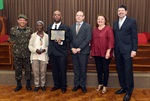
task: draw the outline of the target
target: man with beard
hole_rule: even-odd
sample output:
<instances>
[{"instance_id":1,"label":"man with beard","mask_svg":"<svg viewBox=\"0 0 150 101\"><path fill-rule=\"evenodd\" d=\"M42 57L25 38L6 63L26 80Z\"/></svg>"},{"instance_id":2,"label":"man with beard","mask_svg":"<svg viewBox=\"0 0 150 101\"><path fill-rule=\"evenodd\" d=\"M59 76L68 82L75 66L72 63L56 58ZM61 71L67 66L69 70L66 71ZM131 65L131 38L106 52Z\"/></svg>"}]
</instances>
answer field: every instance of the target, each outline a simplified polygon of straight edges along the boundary
<instances>
[{"instance_id":1,"label":"man with beard","mask_svg":"<svg viewBox=\"0 0 150 101\"><path fill-rule=\"evenodd\" d=\"M54 91L58 89L61 89L62 93L64 93L68 90L66 89L67 87L67 79L66 75L67 65L67 55L68 51L67 53L68 48L67 47L67 43L69 42L70 38L69 31L69 27L63 24L62 25L61 18L62 18L61 13L60 11L56 10L55 12L54 10L53 16L54 22L48 26L48 30L47 31L50 39L49 43L48 52L50 59L52 68L52 72L54 84L54 87L49 91ZM61 38L54 39L56 40L51 39L52 34L52 30L55 31L65 31L65 33L64 40L59 39Z\"/></svg>"}]
</instances>

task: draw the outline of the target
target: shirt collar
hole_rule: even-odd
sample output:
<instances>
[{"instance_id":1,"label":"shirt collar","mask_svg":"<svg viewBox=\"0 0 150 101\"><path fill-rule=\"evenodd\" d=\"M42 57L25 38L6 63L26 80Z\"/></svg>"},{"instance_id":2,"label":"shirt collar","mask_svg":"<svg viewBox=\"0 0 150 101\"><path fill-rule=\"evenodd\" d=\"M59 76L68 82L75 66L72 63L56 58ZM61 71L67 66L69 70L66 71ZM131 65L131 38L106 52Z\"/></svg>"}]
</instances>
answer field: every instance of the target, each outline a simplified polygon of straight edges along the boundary
<instances>
[{"instance_id":1,"label":"shirt collar","mask_svg":"<svg viewBox=\"0 0 150 101\"><path fill-rule=\"evenodd\" d=\"M83 23L83 21L79 23L77 22L76 21L76 25L80 24L80 27Z\"/></svg>"},{"instance_id":2,"label":"shirt collar","mask_svg":"<svg viewBox=\"0 0 150 101\"><path fill-rule=\"evenodd\" d=\"M54 25L60 26L61 22L57 23L54 22Z\"/></svg>"},{"instance_id":3,"label":"shirt collar","mask_svg":"<svg viewBox=\"0 0 150 101\"><path fill-rule=\"evenodd\" d=\"M124 16L121 20L121 18L119 18L119 21L124 22L127 17L128 16Z\"/></svg>"},{"instance_id":4,"label":"shirt collar","mask_svg":"<svg viewBox=\"0 0 150 101\"><path fill-rule=\"evenodd\" d=\"M24 28L17 27L17 30L23 31L21 30L25 31L26 29L26 27Z\"/></svg>"}]
</instances>

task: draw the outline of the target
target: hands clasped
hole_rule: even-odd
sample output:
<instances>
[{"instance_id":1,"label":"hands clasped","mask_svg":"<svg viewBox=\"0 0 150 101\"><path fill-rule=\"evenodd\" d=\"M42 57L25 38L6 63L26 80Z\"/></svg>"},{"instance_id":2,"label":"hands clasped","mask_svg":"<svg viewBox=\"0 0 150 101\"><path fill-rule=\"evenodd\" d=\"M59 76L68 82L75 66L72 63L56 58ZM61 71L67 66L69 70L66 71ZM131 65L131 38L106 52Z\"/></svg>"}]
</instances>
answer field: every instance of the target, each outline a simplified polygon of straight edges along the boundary
<instances>
[{"instance_id":1,"label":"hands clasped","mask_svg":"<svg viewBox=\"0 0 150 101\"><path fill-rule=\"evenodd\" d=\"M36 52L38 54L44 53L46 50L44 49L39 49L41 50L37 49Z\"/></svg>"},{"instance_id":2,"label":"hands clasped","mask_svg":"<svg viewBox=\"0 0 150 101\"><path fill-rule=\"evenodd\" d=\"M81 49L79 48L73 48L71 49L73 54L75 54L80 53Z\"/></svg>"},{"instance_id":3,"label":"hands clasped","mask_svg":"<svg viewBox=\"0 0 150 101\"><path fill-rule=\"evenodd\" d=\"M60 38L56 39L55 42L57 42L59 44L62 42Z\"/></svg>"}]
</instances>

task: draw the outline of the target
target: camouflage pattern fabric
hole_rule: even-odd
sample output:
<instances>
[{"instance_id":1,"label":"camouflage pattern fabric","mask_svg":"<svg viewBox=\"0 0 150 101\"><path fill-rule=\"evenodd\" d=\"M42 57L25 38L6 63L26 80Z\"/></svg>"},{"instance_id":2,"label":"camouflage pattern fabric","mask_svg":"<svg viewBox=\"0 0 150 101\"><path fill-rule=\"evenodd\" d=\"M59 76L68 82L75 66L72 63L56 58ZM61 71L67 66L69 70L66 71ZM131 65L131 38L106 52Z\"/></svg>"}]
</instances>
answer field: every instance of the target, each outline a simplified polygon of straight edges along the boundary
<instances>
[{"instance_id":1,"label":"camouflage pattern fabric","mask_svg":"<svg viewBox=\"0 0 150 101\"><path fill-rule=\"evenodd\" d=\"M25 80L30 80L31 78L31 72L30 59L28 58L23 58L15 57L14 60L15 74L16 81L17 80L21 80L22 78L22 67L24 67L25 73L24 78L25 76Z\"/></svg>"},{"instance_id":2,"label":"camouflage pattern fabric","mask_svg":"<svg viewBox=\"0 0 150 101\"><path fill-rule=\"evenodd\" d=\"M16 57L30 57L30 52L28 48L30 37L32 33L33 33L31 28L29 27L23 28L25 29L20 29L20 28L16 26L16 27L11 28L10 35L10 39L8 40L14 42L13 49L13 56Z\"/></svg>"},{"instance_id":3,"label":"camouflage pattern fabric","mask_svg":"<svg viewBox=\"0 0 150 101\"><path fill-rule=\"evenodd\" d=\"M11 29L10 33L10 37L9 41L14 42L13 47L13 51L14 63L16 80L21 80L22 78L22 67L24 67L25 71L25 79L28 80L31 78L31 73L30 58L30 52L28 48L28 46L31 34L33 33L31 28L29 27L27 27L23 29L20 28L16 26L12 28Z\"/></svg>"}]
</instances>

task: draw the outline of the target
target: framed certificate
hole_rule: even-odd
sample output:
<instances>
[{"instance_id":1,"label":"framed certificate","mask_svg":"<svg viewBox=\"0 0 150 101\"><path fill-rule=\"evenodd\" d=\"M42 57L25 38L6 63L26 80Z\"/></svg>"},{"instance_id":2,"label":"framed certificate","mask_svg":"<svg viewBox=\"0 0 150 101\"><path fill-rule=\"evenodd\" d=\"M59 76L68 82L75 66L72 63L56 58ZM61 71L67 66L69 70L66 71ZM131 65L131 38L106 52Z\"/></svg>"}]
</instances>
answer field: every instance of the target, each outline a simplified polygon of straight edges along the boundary
<instances>
[{"instance_id":1,"label":"framed certificate","mask_svg":"<svg viewBox=\"0 0 150 101\"><path fill-rule=\"evenodd\" d=\"M65 40L65 30L51 30L51 40L57 40L55 39Z\"/></svg>"}]
</instances>

